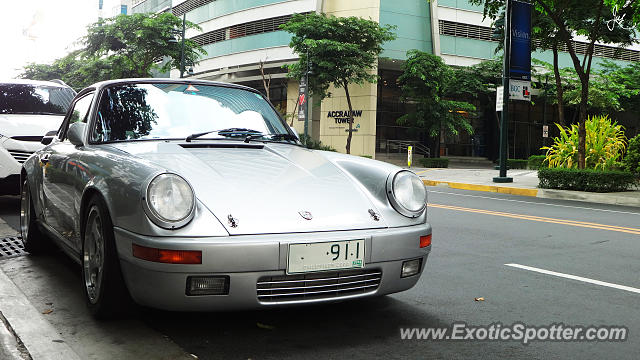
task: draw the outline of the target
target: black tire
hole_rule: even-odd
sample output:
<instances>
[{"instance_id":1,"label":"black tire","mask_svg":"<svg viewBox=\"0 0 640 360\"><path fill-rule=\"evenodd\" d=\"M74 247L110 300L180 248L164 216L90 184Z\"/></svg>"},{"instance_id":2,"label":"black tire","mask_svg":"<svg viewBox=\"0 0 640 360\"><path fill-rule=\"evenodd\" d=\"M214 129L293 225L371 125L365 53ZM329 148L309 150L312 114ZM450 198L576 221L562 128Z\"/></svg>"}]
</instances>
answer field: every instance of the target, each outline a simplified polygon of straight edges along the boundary
<instances>
[{"instance_id":1,"label":"black tire","mask_svg":"<svg viewBox=\"0 0 640 360\"><path fill-rule=\"evenodd\" d=\"M51 249L51 243L41 232L37 224L35 210L29 186L26 178L22 182L21 189L20 230L23 244L26 251L35 255L39 254Z\"/></svg>"},{"instance_id":2,"label":"black tire","mask_svg":"<svg viewBox=\"0 0 640 360\"><path fill-rule=\"evenodd\" d=\"M82 264L81 273L83 289L87 305L90 311L95 318L103 320L116 318L130 311L130 298L121 273L118 255L116 249L112 222L105 203L101 197L94 195L89 201L83 214L82 245ZM92 260L102 262L102 272L92 268ZM103 241L95 240L99 233ZM95 256L100 251L100 255Z\"/></svg>"}]
</instances>

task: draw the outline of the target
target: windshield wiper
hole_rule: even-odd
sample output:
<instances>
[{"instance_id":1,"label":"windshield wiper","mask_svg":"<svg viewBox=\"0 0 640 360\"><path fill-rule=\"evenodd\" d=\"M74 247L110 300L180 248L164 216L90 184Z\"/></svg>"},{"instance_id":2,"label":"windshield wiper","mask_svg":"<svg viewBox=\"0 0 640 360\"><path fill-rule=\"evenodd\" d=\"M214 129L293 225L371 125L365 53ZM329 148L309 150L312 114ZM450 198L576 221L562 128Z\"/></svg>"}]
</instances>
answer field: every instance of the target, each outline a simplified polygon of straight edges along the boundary
<instances>
[{"instance_id":1,"label":"windshield wiper","mask_svg":"<svg viewBox=\"0 0 640 360\"><path fill-rule=\"evenodd\" d=\"M244 140L245 143L249 143L252 140L257 139L263 137L269 136L274 140L282 139L283 140L297 141L299 139L294 135L286 133L279 133L277 134L259 134L251 135L247 136Z\"/></svg>"},{"instance_id":2,"label":"windshield wiper","mask_svg":"<svg viewBox=\"0 0 640 360\"><path fill-rule=\"evenodd\" d=\"M228 129L214 130L193 134L188 136L184 141L189 142L194 139L214 132L220 135L227 136L240 135L244 135L248 133L255 134L261 134L261 132L256 130L244 128L226 128Z\"/></svg>"}]
</instances>

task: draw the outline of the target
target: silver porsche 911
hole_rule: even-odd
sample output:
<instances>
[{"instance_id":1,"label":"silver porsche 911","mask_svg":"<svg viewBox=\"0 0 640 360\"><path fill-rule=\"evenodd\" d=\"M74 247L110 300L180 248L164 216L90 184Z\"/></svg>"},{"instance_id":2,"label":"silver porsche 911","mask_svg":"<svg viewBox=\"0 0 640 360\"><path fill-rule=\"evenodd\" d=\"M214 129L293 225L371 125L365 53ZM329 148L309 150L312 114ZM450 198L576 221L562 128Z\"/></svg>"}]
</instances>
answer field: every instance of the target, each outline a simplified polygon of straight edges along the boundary
<instances>
[{"instance_id":1,"label":"silver porsche 911","mask_svg":"<svg viewBox=\"0 0 640 360\"><path fill-rule=\"evenodd\" d=\"M431 227L426 221L426 191L419 177L407 170L373 160L331 152L309 150L263 96L249 87L195 80L127 79L98 83L78 93L56 136L42 139L47 145L24 162L21 178L21 232L26 249L33 253L46 250L49 238L80 264L87 303L95 317L106 317L117 311L122 301L127 297L142 305L166 310L193 311L240 309L325 302L388 294L408 289L416 284L425 266L431 243Z\"/></svg>"}]
</instances>

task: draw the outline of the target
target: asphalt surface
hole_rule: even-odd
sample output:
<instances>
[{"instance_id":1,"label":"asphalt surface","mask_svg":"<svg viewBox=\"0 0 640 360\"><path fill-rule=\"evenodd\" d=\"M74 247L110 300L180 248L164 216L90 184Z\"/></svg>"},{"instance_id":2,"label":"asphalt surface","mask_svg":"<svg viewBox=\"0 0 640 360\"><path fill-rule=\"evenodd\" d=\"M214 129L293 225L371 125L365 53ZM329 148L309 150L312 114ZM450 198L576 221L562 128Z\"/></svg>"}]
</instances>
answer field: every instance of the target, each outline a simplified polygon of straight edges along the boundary
<instances>
[{"instance_id":1,"label":"asphalt surface","mask_svg":"<svg viewBox=\"0 0 640 360\"><path fill-rule=\"evenodd\" d=\"M528 359L603 358L636 359L640 351L640 293L628 289L640 289L640 209L429 187L429 221L433 227L433 246L423 277L413 289L386 297L319 306L310 306L277 310L224 313L176 313L139 309L125 318L102 323L92 320L84 307L80 285L80 268L58 252L43 256L25 256L0 260L0 267L57 330L62 338L83 359L159 359L190 358L193 353L200 359L395 358L524 358ZM619 325L628 327L629 337L625 342L534 342L526 345L513 341L400 340L400 327L432 328L447 327L456 322L478 325L523 323L538 326L560 323L567 325ZM0 199L0 217L17 229L17 200ZM505 265L515 264L581 277L587 280L575 280ZM595 280L618 286L600 285L586 281Z\"/></svg>"}]
</instances>

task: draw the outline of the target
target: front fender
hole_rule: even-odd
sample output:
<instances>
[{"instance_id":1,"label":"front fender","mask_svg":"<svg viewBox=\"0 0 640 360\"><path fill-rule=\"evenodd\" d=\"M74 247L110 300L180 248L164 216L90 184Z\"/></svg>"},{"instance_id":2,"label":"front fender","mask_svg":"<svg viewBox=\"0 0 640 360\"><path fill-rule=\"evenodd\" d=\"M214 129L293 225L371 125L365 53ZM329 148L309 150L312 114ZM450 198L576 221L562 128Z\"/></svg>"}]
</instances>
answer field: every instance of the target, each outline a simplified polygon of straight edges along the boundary
<instances>
[{"instance_id":1,"label":"front fender","mask_svg":"<svg viewBox=\"0 0 640 360\"><path fill-rule=\"evenodd\" d=\"M196 211L192 221L179 229L171 230L160 228L149 219L143 208L144 195L146 191L145 185L152 177L167 171L152 163L125 153L121 153L117 150L103 149L97 147L83 156L83 160L92 176L91 180L86 184L83 193L83 203L87 201L90 194L97 192L103 197L109 210L114 227L119 228L142 235L151 236L174 236L191 237L214 236L228 236L229 234L218 220L201 202L196 199Z\"/></svg>"},{"instance_id":2,"label":"front fender","mask_svg":"<svg viewBox=\"0 0 640 360\"><path fill-rule=\"evenodd\" d=\"M415 218L411 218L404 216L396 211L391 204L388 198L386 190L386 183L389 176L403 169L391 164L365 158L331 152L323 152L326 158L332 162L352 179L355 183L359 184L361 189L367 194L374 204L389 227L398 227L422 224L426 223L426 211L421 215Z\"/></svg>"}]
</instances>

